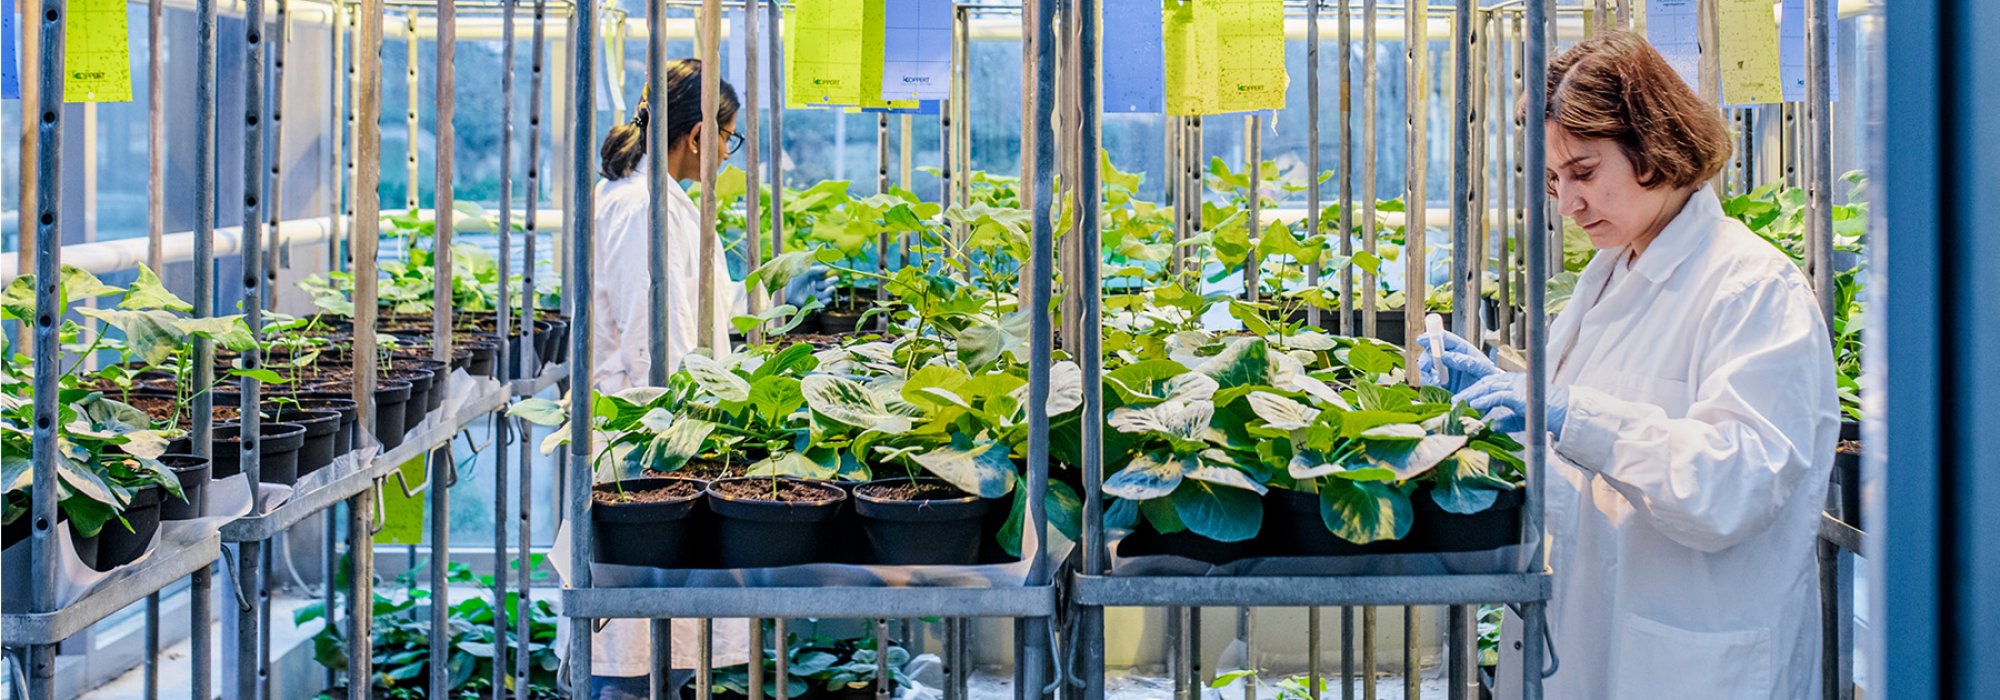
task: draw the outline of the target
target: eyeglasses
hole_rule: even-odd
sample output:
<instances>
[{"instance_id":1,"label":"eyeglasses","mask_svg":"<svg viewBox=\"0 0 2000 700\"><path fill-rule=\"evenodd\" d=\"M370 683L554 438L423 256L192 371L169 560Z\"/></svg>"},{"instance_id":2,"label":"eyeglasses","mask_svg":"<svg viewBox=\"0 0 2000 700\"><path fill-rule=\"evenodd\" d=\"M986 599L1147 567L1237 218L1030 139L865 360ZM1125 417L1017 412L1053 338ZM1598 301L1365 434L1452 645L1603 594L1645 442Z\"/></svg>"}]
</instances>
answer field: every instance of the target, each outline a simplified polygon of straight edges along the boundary
<instances>
[{"instance_id":1,"label":"eyeglasses","mask_svg":"<svg viewBox=\"0 0 2000 700\"><path fill-rule=\"evenodd\" d=\"M733 131L726 134L725 141L727 148L724 154L724 158L730 157L737 153L745 142L745 138L739 133Z\"/></svg>"}]
</instances>

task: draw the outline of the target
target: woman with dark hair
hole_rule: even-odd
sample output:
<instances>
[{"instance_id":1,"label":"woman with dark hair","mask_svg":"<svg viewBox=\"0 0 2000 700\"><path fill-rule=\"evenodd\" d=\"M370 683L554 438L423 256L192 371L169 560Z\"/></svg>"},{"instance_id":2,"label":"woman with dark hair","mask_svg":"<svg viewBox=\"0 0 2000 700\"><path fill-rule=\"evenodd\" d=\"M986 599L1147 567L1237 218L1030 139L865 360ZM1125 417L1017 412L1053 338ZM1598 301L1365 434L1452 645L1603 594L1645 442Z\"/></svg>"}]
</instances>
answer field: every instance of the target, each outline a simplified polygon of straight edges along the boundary
<instances>
[{"instance_id":1,"label":"woman with dark hair","mask_svg":"<svg viewBox=\"0 0 2000 700\"><path fill-rule=\"evenodd\" d=\"M710 346L727 352L727 319L747 311L745 286L729 277L721 245L716 245L712 279L701 278L699 253L703 237L718 235L700 228L700 212L679 181L701 179L703 149L712 147L702 140L701 62L681 59L666 66L666 94L663 102L644 95L632 121L612 128L600 149L602 179L596 187L593 294L590 301L593 356L592 388L608 394L648 384L652 353L663 352L670 370L698 346L699 334L708 334ZM647 697L651 652L646 620L608 620L602 632L593 635L592 676L596 700L634 700ZM669 307L660 318L652 315L649 301L651 192L648 158L665 157L668 172L667 275ZM671 665L678 689L698 662L699 629L695 620L674 620ZM716 666L746 663L749 634L745 620L717 620L715 626ZM715 120L721 162L743 143L735 125L740 103L731 85L722 82ZM782 302L802 306L814 299L826 302L832 292L823 267L795 276L784 290ZM710 286L716 306L712 328L699 328L701 286ZM669 146L665 154L648 154L647 129L664 126ZM649 343L651 323L666 323L667 347L655 348Z\"/></svg>"},{"instance_id":2,"label":"woman with dark hair","mask_svg":"<svg viewBox=\"0 0 2000 700\"><path fill-rule=\"evenodd\" d=\"M1701 698L1705 700L1818 697L1820 647L1814 545L1832 463L1839 420L1829 333L1805 278L1784 254L1724 214L1710 185L1729 155L1730 139L1719 110L1696 96L1657 52L1636 34L1611 32L1580 43L1549 64L1546 97L1546 183L1561 212L1586 231L1598 252L1580 276L1571 302L1548 329L1548 436L1551 457L1547 480L1548 564L1556 578L1547 618L1560 666L1546 687L1549 699ZM1467 340L1446 334L1437 364L1424 352L1419 370L1508 432L1525 430L1526 377L1500 370ZM1519 663L1502 668L1503 685L1518 684ZM1519 656L1511 633L1502 653Z\"/></svg>"}]
</instances>

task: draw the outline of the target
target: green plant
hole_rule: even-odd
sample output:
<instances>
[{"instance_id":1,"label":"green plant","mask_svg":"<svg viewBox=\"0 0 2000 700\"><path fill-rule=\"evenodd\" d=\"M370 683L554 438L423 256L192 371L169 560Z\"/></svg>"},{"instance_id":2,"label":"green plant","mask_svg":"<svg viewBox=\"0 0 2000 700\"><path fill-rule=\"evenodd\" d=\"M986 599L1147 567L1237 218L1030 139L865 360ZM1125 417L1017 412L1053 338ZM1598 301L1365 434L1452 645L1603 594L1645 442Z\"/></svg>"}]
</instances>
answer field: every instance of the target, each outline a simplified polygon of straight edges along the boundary
<instances>
[{"instance_id":1,"label":"green plant","mask_svg":"<svg viewBox=\"0 0 2000 700\"><path fill-rule=\"evenodd\" d=\"M787 660L787 696L794 698L810 698L820 692L832 692L873 687L877 681L877 662L881 653L872 637L840 638L821 636L806 638L791 634L783 651ZM731 693L746 697L749 692L749 667L747 663L714 669L712 691L717 694ZM910 679L902 673L910 658L909 651L891 642L885 654L892 684L896 687L909 687ZM780 650L767 647L762 657L766 679L776 678L776 660Z\"/></svg>"},{"instance_id":2,"label":"green plant","mask_svg":"<svg viewBox=\"0 0 2000 700\"><path fill-rule=\"evenodd\" d=\"M518 653L517 621L523 607L519 591L509 591L501 608L493 606L493 577L473 574L468 566L455 562L448 565L448 580L454 584L478 584L485 594L465 598L451 605L448 615L450 656L446 659L451 700L473 700L492 696L491 682L495 662L511 670ZM372 605L371 652L374 688L390 699L413 700L427 698L433 631L430 619L433 591L418 586L418 576L427 568L415 568L397 578L404 588L398 597L375 592ZM532 600L525 606L529 624L530 685L525 692L509 687L512 696L540 700L562 698L555 675L561 663L555 648L558 616L547 601ZM349 667L348 645L337 627L325 624L313 637L315 661L339 673ZM294 612L295 625L326 618L324 603L314 602ZM350 570L344 562L333 585L342 590ZM539 569L542 554L530 557L529 566ZM496 616L501 619L502 634L495 635Z\"/></svg>"}]
</instances>

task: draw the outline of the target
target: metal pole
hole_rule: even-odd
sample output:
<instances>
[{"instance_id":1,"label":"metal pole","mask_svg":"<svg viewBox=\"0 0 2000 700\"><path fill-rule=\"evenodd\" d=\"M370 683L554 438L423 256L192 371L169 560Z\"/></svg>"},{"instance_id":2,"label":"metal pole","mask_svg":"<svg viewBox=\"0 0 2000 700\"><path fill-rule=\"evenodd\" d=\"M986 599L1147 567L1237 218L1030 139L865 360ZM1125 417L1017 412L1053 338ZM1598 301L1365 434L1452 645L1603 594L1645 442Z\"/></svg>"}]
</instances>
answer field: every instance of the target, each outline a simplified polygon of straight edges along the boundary
<instances>
[{"instance_id":1,"label":"metal pole","mask_svg":"<svg viewBox=\"0 0 2000 700\"><path fill-rule=\"evenodd\" d=\"M245 28L244 85L243 184L244 197L241 212L242 309L253 337L261 331L261 310L262 212L264 136L262 125L265 71L262 35L264 28L264 0L245 0ZM268 659L261 657L262 619L257 601L261 590L264 542L238 543L234 582L238 590L235 646L231 647L237 672L234 698L258 699ZM253 511L262 512L260 448L261 428L257 379L246 375L240 378L239 424L242 438L239 442L241 469L252 491ZM254 346L239 355L244 370L259 368L259 350Z\"/></svg>"},{"instance_id":2,"label":"metal pole","mask_svg":"<svg viewBox=\"0 0 2000 700\"><path fill-rule=\"evenodd\" d=\"M649 0L647 14L649 37L646 55L650 115L646 135L649 218L648 259L650 280L648 285L650 358L648 384L664 388L670 371L668 356L671 332L668 313L672 306L668 280L670 247L668 225L670 219L670 195L673 185L668 163L672 140L669 130L669 97L666 77L667 43L664 39L667 8L664 0ZM716 69L711 64L703 64L704 73ZM698 343L705 342L705 333L697 333Z\"/></svg>"},{"instance_id":3,"label":"metal pole","mask_svg":"<svg viewBox=\"0 0 2000 700\"><path fill-rule=\"evenodd\" d=\"M1404 327L1402 337L1397 339L1404 347L1406 366L1416 366L1419 349L1414 340L1422 331L1428 293L1426 229L1428 160L1428 107L1429 87L1428 10L1426 4L1416 3L1406 7L1405 33L1406 63L1406 126L1405 243L1402 253L1405 269ZM1409 380L1414 384L1419 378L1412 373Z\"/></svg>"},{"instance_id":4,"label":"metal pole","mask_svg":"<svg viewBox=\"0 0 2000 700\"><path fill-rule=\"evenodd\" d=\"M759 124L760 92L756 77L758 72L757 21L757 0L745 0L743 23L744 36L731 41L742 41L745 64L744 111L748 119L739 119L746 147L744 165L746 184L744 249L747 270L755 270L761 265L762 245L759 235L762 216L760 189L760 131ZM760 285L750 285L747 291L747 312L754 315L764 308L764 293ZM759 324L750 331L747 339L754 344L761 344L764 339L763 327ZM761 667L753 663L751 667L753 680L760 680ZM752 653L762 650L761 644L753 643ZM752 700L761 700L754 692Z\"/></svg>"},{"instance_id":5,"label":"metal pole","mask_svg":"<svg viewBox=\"0 0 2000 700\"><path fill-rule=\"evenodd\" d=\"M347 9L344 3L334 3L330 9L329 34L328 87L330 91L326 124L329 132L324 136L328 141L330 151L327 159L328 215L332 229L327 249L326 268L329 272L341 270L342 252L347 236L347 223L342 219L345 184L342 175L342 164L347 148L346 137L348 132L342 128L342 121L347 111L347 92L343 77L347 60L344 28L347 24ZM326 608L331 619L333 606Z\"/></svg>"},{"instance_id":6,"label":"metal pole","mask_svg":"<svg viewBox=\"0 0 2000 700\"><path fill-rule=\"evenodd\" d=\"M433 359L449 363L451 356L453 290L451 252L454 217L453 196L454 132L452 122L454 112L455 0L437 0L434 82L435 152L433 199L434 234ZM431 593L430 618L430 647L432 659L447 659L453 646L449 617L450 599L449 581L450 489L456 479L455 465L448 447L434 451L430 457L430 545L429 568ZM445 698L451 689L449 664L429 663L430 697ZM414 90L411 99L413 122L416 111ZM410 151L416 153L413 130ZM417 41L413 34L408 40L414 47ZM411 192L417 192L413 178Z\"/></svg>"},{"instance_id":7,"label":"metal pole","mask_svg":"<svg viewBox=\"0 0 2000 700\"><path fill-rule=\"evenodd\" d=\"M1363 0L1363 81L1362 158L1362 251L1372 257L1376 254L1377 222L1377 56L1377 0ZM1360 295L1360 328L1352 330L1357 335L1376 336L1376 297L1378 284L1374 270L1363 269Z\"/></svg>"},{"instance_id":8,"label":"metal pole","mask_svg":"<svg viewBox=\"0 0 2000 700\"><path fill-rule=\"evenodd\" d=\"M1073 33L1077 87L1077 143L1078 178L1076 184L1078 277L1070 289L1080 313L1073 338L1083 388L1082 415L1102 414L1102 286L1100 258L1102 216L1101 99L1101 9L1095 0L1070 0L1078 3ZM1093 606L1081 608L1079 618L1085 697L1098 698L1104 693L1104 608ZM1092 575L1109 573L1108 541L1104 540L1102 498L1085 499L1087 532L1084 570ZM1081 421L1081 470L1088 489L1097 490L1104 476L1102 421ZM1031 420L1038 415L1042 431L1047 430L1046 399L1032 399ZM1047 384L1047 354L1035 354L1035 369L1043 373L1042 382ZM1037 484L1033 486L1046 490L1046 454L1044 450ZM1036 325L1032 333L1040 334L1042 326ZM1047 556L1038 546L1037 558ZM1047 433L1043 431L1041 440L1045 445Z\"/></svg>"},{"instance_id":9,"label":"metal pole","mask_svg":"<svg viewBox=\"0 0 2000 700\"><path fill-rule=\"evenodd\" d=\"M1306 51L1308 126L1307 133L1307 171L1308 175L1306 227L1300 238L1307 239L1321 233L1320 143L1320 81L1319 58L1320 52L1319 11L1322 0L1308 0L1306 7ZM1343 201L1347 192L1348 181L1345 172L1349 163L1345 150L1349 143L1345 120L1347 113L1343 80L1340 113L1343 119L1339 140L1341 150L1340 165L1343 171L1338 184ZM1317 260L1306 266L1306 282L1309 287L1318 287L1321 276L1321 263ZM1306 309L1307 327L1320 328L1320 308L1309 305ZM1346 67L1345 55L1343 50L1341 66Z\"/></svg>"},{"instance_id":10,"label":"metal pole","mask_svg":"<svg viewBox=\"0 0 2000 700\"><path fill-rule=\"evenodd\" d=\"M1548 209L1546 188L1535 186L1525 187L1524 205L1527 211L1526 258L1528 321L1525 336L1528 367L1527 435L1544 436L1547 430L1547 320L1545 306L1545 286L1550 261L1543 248L1547 247ZM1548 21L1549 0L1526 0L1524 71L1525 111L1523 157L1524 172L1537 177L1545 171L1544 128L1549 30ZM1547 462L1547 440L1527 440L1526 460L1528 475L1522 539L1532 547L1531 563L1543 561L1543 487ZM1522 606L1524 648L1522 656L1525 697L1529 700L1541 699L1543 603L1529 603Z\"/></svg>"},{"instance_id":11,"label":"metal pole","mask_svg":"<svg viewBox=\"0 0 2000 700\"><path fill-rule=\"evenodd\" d=\"M652 660L648 665L649 692L651 700L669 700L674 697L669 681L670 676L671 620L665 619L648 619L649 645ZM655 33L648 37L658 37L663 35Z\"/></svg>"},{"instance_id":12,"label":"metal pole","mask_svg":"<svg viewBox=\"0 0 2000 700\"><path fill-rule=\"evenodd\" d=\"M1517 252L1509 245L1514 239L1514 217L1511 196L1516 175L1510 145L1510 126L1519 127L1511 115L1510 85L1519 78L1518 63L1509 61L1509 49L1518 50L1518 44L1505 32L1508 25L1504 18L1496 18L1494 52L1499 68L1498 89L1494 90L1489 116L1495 117L1496 152L1499 160L1495 172L1497 179L1496 223L1499 229L1498 284L1498 338L1501 343L1511 345L1514 341L1514 309L1515 303L1512 264Z\"/></svg>"},{"instance_id":13,"label":"metal pole","mask_svg":"<svg viewBox=\"0 0 2000 700\"><path fill-rule=\"evenodd\" d=\"M1307 679L1308 697L1312 700L1320 700L1321 672L1321 609L1317 607L1308 608L1308 662Z\"/></svg>"},{"instance_id":14,"label":"metal pole","mask_svg":"<svg viewBox=\"0 0 2000 700\"><path fill-rule=\"evenodd\" d=\"M360 177L357 170L360 130L359 116L362 84L359 67L363 33L357 13L349 12L347 18L352 35L353 48L349 53L345 68L348 80L348 89L350 96L345 114L349 145L344 158L345 175L344 181L349 191L342 209L347 215L345 237L348 248L346 255L340 257L347 267L341 268L351 270L356 256L353 250L356 229L358 225L357 202L360 197ZM344 4L335 3L344 10Z\"/></svg>"},{"instance_id":15,"label":"metal pole","mask_svg":"<svg viewBox=\"0 0 2000 700\"><path fill-rule=\"evenodd\" d=\"M405 12L406 75L406 183L404 209L414 211L420 207L419 190L420 164L416 137L420 128L418 108L420 88L419 81L419 48L421 41L417 38L416 11L412 10Z\"/></svg>"},{"instance_id":16,"label":"metal pole","mask_svg":"<svg viewBox=\"0 0 2000 700\"><path fill-rule=\"evenodd\" d=\"M514 83L515 3L510 1L502 5L501 145L499 162L498 269L498 301L495 315L496 333L499 340L495 363L501 377L505 377L509 359L509 345L506 341L511 329L512 215L512 164L514 157ZM494 437L494 505L493 624L494 663L491 681L494 700L503 700L508 694L509 615L507 606L509 551L507 519L509 452L507 447L512 425L506 416L494 414L489 425ZM530 589L524 586L519 589L520 601L513 614L524 619L529 615ZM524 570L529 556L529 550L521 549L520 556ZM526 695L526 686L514 686L514 695ZM520 439L525 445L527 438L524 434ZM533 266L529 259L524 266Z\"/></svg>"},{"instance_id":17,"label":"metal pole","mask_svg":"<svg viewBox=\"0 0 2000 700\"><path fill-rule=\"evenodd\" d=\"M1244 159L1249 185L1248 218L1246 222L1248 246L1244 267L1245 299L1254 303L1260 299L1259 280L1261 257L1258 251L1258 243L1261 227L1261 129L1262 121L1261 116L1255 114L1245 117ZM1317 186L1317 171L1313 172L1314 185ZM1316 126L1309 132L1317 132Z\"/></svg>"},{"instance_id":18,"label":"metal pole","mask_svg":"<svg viewBox=\"0 0 2000 700\"><path fill-rule=\"evenodd\" d=\"M1402 623L1402 649L1404 698L1419 698L1421 667L1420 660L1417 656L1415 646L1415 627L1416 607L1403 607L1401 611Z\"/></svg>"},{"instance_id":19,"label":"metal pole","mask_svg":"<svg viewBox=\"0 0 2000 700\"><path fill-rule=\"evenodd\" d=\"M1338 100L1341 124L1338 162L1341 170L1338 177L1340 204L1338 220L1338 249L1343 262L1339 275L1341 287L1337 309L1339 334L1350 336L1355 334L1352 311L1354 287L1353 266L1346 262L1353 255L1354 133L1352 118L1352 18L1349 0L1339 0L1337 5L1340 86ZM1313 36L1309 44L1315 54L1318 48L1317 13L1319 2L1315 0L1310 6L1315 17L1310 24ZM1313 66L1313 81L1316 89L1318 62L1316 58L1308 62ZM1317 129L1313 129L1313 157L1317 159ZM1316 95L1311 102L1316 113L1319 106ZM1311 325L1321 327L1316 312ZM1317 212L1318 204L1316 198L1312 207ZM1316 176L1318 169L1316 163L1312 169ZM1319 231L1316 224L1312 233ZM1316 115L1313 124L1318 124Z\"/></svg>"},{"instance_id":20,"label":"metal pole","mask_svg":"<svg viewBox=\"0 0 2000 700\"><path fill-rule=\"evenodd\" d=\"M787 100L783 82L785 61L783 49L781 3L774 1L767 6L770 29L767 36L770 64L767 70L770 94L770 154L768 162L771 196L771 255L775 257L785 252L783 207L784 177L783 169L784 153L782 136L783 114ZM780 632L780 644L784 643Z\"/></svg>"},{"instance_id":21,"label":"metal pole","mask_svg":"<svg viewBox=\"0 0 2000 700\"><path fill-rule=\"evenodd\" d=\"M534 0L530 57L531 71L528 98L527 176L524 197L524 233L520 327L525 338L534 321L536 304L535 272L537 268L535 255L541 167L540 148L543 73L545 62L545 32L546 0ZM516 548L521 554L521 563L516 572L521 609L515 622L515 689L528 688L531 673L530 654L533 642L530 635L531 605L529 598L533 574L530 562L533 502L532 489L534 446L532 425L522 422L519 449L519 498L516 527ZM534 353L523 351L519 357L506 358L518 363L518 377L527 377ZM503 346L508 344L507 335L503 332L500 339Z\"/></svg>"},{"instance_id":22,"label":"metal pole","mask_svg":"<svg viewBox=\"0 0 2000 700\"><path fill-rule=\"evenodd\" d=\"M163 272L162 238L164 234L165 126L163 54L164 50L163 25L164 0L149 0L147 20L148 42L148 195L148 240L147 267L157 275ZM145 604L145 654L143 674L144 696L147 700L158 698L159 616L160 595L155 591L147 596Z\"/></svg>"},{"instance_id":23,"label":"metal pole","mask_svg":"<svg viewBox=\"0 0 2000 700\"><path fill-rule=\"evenodd\" d=\"M1055 104L1056 74L1053 27L1057 12L1055 0L1034 0L1032 17L1028 22L1031 80L1033 118L1024 125L1024 135L1032 135L1031 179L1024 193L1023 202L1031 201L1031 269L1040 272L1029 279L1028 302L1031 308L1028 419L1029 425L1027 519L1034 545L1028 580L1034 586L1048 580L1045 502L1048 472L1049 418L1047 410L1050 359L1054 350L1050 314L1054 234L1052 217L1055 203L1044 195L1050 191L1055 162L1052 112L1041 107ZM1018 691L1024 697L1042 697L1051 650L1048 646L1049 618L1032 618L1017 626L1027 637L1016 641L1020 648L1021 684Z\"/></svg>"},{"instance_id":24,"label":"metal pole","mask_svg":"<svg viewBox=\"0 0 2000 700\"><path fill-rule=\"evenodd\" d=\"M775 667L774 685L777 700L790 700L790 693L788 688L790 675L789 660L790 643L787 631L787 622L784 617L773 618L773 634L776 652L774 659ZM773 103L782 105L782 101Z\"/></svg>"},{"instance_id":25,"label":"metal pole","mask_svg":"<svg viewBox=\"0 0 2000 700\"><path fill-rule=\"evenodd\" d=\"M577 31L572 34L571 61L574 106L569 121L569 207L565 212L569 223L568 260L572 270L561 293L571 301L572 324L569 379L573 391L588 392L592 385L591 294L594 229L593 148L595 129L594 93L597 34L593 23L598 14L598 0L576 0ZM572 468L567 476L565 517L569 523L573 561L583 564L572 568L569 586L585 590L593 585L589 563L595 559L587 514L592 487L591 470L582 466L590 464L591 428L589 401L574 401L570 453ZM568 657L570 694L574 697L590 695L591 618L572 618ZM704 187L703 224L712 225L712 187ZM712 111L705 105L704 146L716 142L710 135ZM704 84L716 73L716 63L704 62ZM704 85L704 103L712 92ZM705 8L705 15L713 18L715 13Z\"/></svg>"},{"instance_id":26,"label":"metal pole","mask_svg":"<svg viewBox=\"0 0 2000 700\"><path fill-rule=\"evenodd\" d=\"M1829 44L1832 21L1822 0L1809 0L1806 4L1805 18L1809 75L1806 87L1807 97L1805 105L1807 135L1804 139L1807 153L1808 240L1813 242L1811 263L1812 281L1823 317L1830 325L1835 317L1832 253L1833 248L1830 95L1832 58Z\"/></svg>"},{"instance_id":27,"label":"metal pole","mask_svg":"<svg viewBox=\"0 0 2000 700\"><path fill-rule=\"evenodd\" d=\"M381 56L383 24L381 0L364 0L357 12L359 25L356 44L355 161L369 164L355 169L356 184L353 192L352 251L354 278L354 396L359 407L357 430L373 431L373 394L377 379L375 323L377 308L376 260L380 231L380 179ZM372 697L373 525L375 494L371 488L350 499L348 507L348 549L352 567L348 603L348 700L368 700Z\"/></svg>"},{"instance_id":28,"label":"metal pole","mask_svg":"<svg viewBox=\"0 0 2000 700\"><path fill-rule=\"evenodd\" d=\"M217 115L216 84L217 29L215 0L196 0L194 155L194 277L193 316L204 318L214 316L214 244L216 156L215 128ZM209 660L213 645L210 623L213 563L191 576L190 601L191 672L190 689L193 697L213 698L213 682ZM198 457L212 459L212 393L196 392L193 402L190 439ZM211 386L214 365L212 341L197 335L194 340L194 380L197 386Z\"/></svg>"},{"instance_id":29,"label":"metal pole","mask_svg":"<svg viewBox=\"0 0 2000 700\"><path fill-rule=\"evenodd\" d=\"M1354 694L1355 666L1354 659L1354 641L1355 609L1351 606L1342 606L1341 611L1341 696L1342 700L1353 700Z\"/></svg>"},{"instance_id":30,"label":"metal pole","mask_svg":"<svg viewBox=\"0 0 2000 700\"><path fill-rule=\"evenodd\" d=\"M1367 606L1362 609L1363 627L1362 633L1363 655L1363 700L1373 700L1377 697L1376 680L1378 667L1376 650L1377 610L1374 606Z\"/></svg>"},{"instance_id":31,"label":"metal pole","mask_svg":"<svg viewBox=\"0 0 2000 700\"><path fill-rule=\"evenodd\" d=\"M1474 606L1453 605L1447 607L1448 628L1447 633L1447 649L1448 697L1454 700L1464 700L1477 697L1479 681L1473 665L1474 653L1472 641L1476 638L1477 615Z\"/></svg>"},{"instance_id":32,"label":"metal pole","mask_svg":"<svg viewBox=\"0 0 2000 700\"><path fill-rule=\"evenodd\" d=\"M888 129L889 119L887 113L877 114L876 147L876 191L878 195L887 193L889 185L889 140ZM891 240L889 233L885 230L878 232L875 265L877 274L886 276L889 271L888 263ZM877 281L876 300L880 303L888 298L887 285ZM877 323L878 329L886 330L886 316L878 316Z\"/></svg>"},{"instance_id":33,"label":"metal pole","mask_svg":"<svg viewBox=\"0 0 2000 700\"><path fill-rule=\"evenodd\" d=\"M284 149L283 131L284 101L284 62L291 28L287 8L287 0L274 0L275 32L271 50L270 83L270 114L271 132L267 144L269 156L268 196L263 197L265 214L268 225L265 232L266 240L261 262L265 285L260 303L269 308L275 306L279 243L278 226L282 218L282 183L281 174Z\"/></svg>"},{"instance_id":34,"label":"metal pole","mask_svg":"<svg viewBox=\"0 0 2000 700\"><path fill-rule=\"evenodd\" d=\"M1451 172L1452 201L1451 206L1452 239L1451 264L1453 301L1453 331L1476 344L1480 341L1471 329L1477 326L1472 281L1477 272L1476 259L1472 257L1472 185L1468 151L1473 145L1472 58L1477 47L1477 34L1473 28L1473 0L1456 0L1452 24L1454 29L1453 68L1453 90L1452 151L1457 161ZM1411 208L1425 206L1421 199L1412 199Z\"/></svg>"},{"instance_id":35,"label":"metal pole","mask_svg":"<svg viewBox=\"0 0 2000 700\"><path fill-rule=\"evenodd\" d=\"M322 513L323 533L321 585L322 589L321 603L325 612L324 624L326 629L339 635L338 612L335 584L336 570L339 565L337 542L338 516L336 507L330 507ZM339 673L330 665L325 669L324 682L327 688L336 687Z\"/></svg>"},{"instance_id":36,"label":"metal pole","mask_svg":"<svg viewBox=\"0 0 2000 700\"><path fill-rule=\"evenodd\" d=\"M69 308L60 295L60 262L62 243L62 122L66 0L43 0L39 36L40 120L36 155L35 227L36 313L32 336L35 367L52 370L35 372L33 380L35 422L32 431L33 474L31 555L35 564L31 576L31 609L35 612L57 611L55 527L59 527L56 472L59 374L52 369L60 366L59 325ZM29 696L32 700L50 700L54 697L55 645L36 645L28 648Z\"/></svg>"},{"instance_id":37,"label":"metal pole","mask_svg":"<svg viewBox=\"0 0 2000 700\"><path fill-rule=\"evenodd\" d=\"M719 0L704 0L697 37L703 64L701 94L702 119L700 134L701 179L700 278L701 303L698 347L706 347L718 357L728 351L726 336L721 335L719 326L725 321L716 305L717 295L711 282L716 279L715 263L719 255L716 219L715 171L724 157L726 148L721 139L717 122L721 66L718 56L718 44L721 31L721 12ZM587 186L587 181L579 181L579 187Z\"/></svg>"}]
</instances>

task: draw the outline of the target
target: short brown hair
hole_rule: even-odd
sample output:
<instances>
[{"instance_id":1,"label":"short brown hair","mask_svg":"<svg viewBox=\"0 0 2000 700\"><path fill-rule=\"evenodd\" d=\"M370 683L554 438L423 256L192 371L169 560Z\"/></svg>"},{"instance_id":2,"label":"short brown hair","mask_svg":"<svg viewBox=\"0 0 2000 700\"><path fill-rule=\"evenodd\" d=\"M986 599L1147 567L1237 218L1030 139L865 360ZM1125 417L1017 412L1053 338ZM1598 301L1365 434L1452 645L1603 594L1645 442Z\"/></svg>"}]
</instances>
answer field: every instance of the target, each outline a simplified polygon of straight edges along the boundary
<instances>
[{"instance_id":1,"label":"short brown hair","mask_svg":"<svg viewBox=\"0 0 2000 700\"><path fill-rule=\"evenodd\" d=\"M1731 137L1719 109L1697 96L1666 61L1643 37L1630 32L1612 31L1581 42L1558 56L1549 66L1544 118L1576 138L1613 141L1632 163L1640 185L1649 188L1664 185L1680 188L1693 186L1713 178L1723 168L1731 151Z\"/></svg>"}]
</instances>

